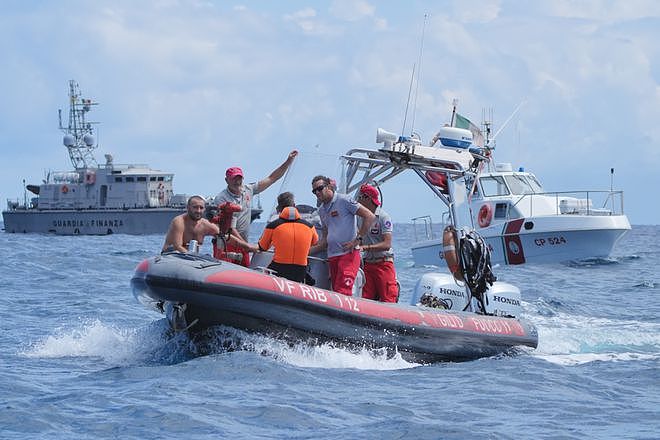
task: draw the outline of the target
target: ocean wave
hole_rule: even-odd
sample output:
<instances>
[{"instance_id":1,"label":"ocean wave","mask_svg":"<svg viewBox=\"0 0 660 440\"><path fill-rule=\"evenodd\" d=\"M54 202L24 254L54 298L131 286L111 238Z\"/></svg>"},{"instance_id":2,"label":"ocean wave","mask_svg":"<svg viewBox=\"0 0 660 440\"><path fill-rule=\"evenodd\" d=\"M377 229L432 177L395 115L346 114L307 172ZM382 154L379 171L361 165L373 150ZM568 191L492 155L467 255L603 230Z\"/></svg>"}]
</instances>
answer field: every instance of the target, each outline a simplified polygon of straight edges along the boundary
<instances>
[{"instance_id":1,"label":"ocean wave","mask_svg":"<svg viewBox=\"0 0 660 440\"><path fill-rule=\"evenodd\" d=\"M539 334L539 347L532 353L536 357L559 360L564 363L564 359L578 359L580 364L587 359L600 360L618 360L627 359L632 360L654 358L660 357L660 324L652 322L629 320L621 320L575 315L559 312L551 316L545 316L537 315L530 318L538 328Z\"/></svg>"},{"instance_id":2,"label":"ocean wave","mask_svg":"<svg viewBox=\"0 0 660 440\"><path fill-rule=\"evenodd\" d=\"M583 267L602 266L615 265L620 264L619 258L609 257L606 258L589 258L578 260L572 260L565 263L568 267Z\"/></svg>"},{"instance_id":3,"label":"ocean wave","mask_svg":"<svg viewBox=\"0 0 660 440\"><path fill-rule=\"evenodd\" d=\"M386 349L375 349L364 347L349 347L337 345L329 342L319 342L314 339L295 340L248 333L230 327L218 326L210 329L196 340L200 353L209 354L215 354L237 350L254 352L282 363L300 367L313 368L348 368L364 370L393 370L413 368L420 365L403 359L400 353Z\"/></svg>"}]
</instances>

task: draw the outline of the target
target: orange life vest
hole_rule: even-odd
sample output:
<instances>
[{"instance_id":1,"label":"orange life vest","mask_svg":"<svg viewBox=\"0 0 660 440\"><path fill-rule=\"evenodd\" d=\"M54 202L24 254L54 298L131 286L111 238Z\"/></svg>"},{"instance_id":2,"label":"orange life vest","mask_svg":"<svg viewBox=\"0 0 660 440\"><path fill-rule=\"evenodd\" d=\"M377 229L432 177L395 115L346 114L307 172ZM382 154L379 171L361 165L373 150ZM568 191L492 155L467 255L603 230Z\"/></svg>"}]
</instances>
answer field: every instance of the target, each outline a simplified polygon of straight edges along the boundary
<instances>
[{"instance_id":1,"label":"orange life vest","mask_svg":"<svg viewBox=\"0 0 660 440\"><path fill-rule=\"evenodd\" d=\"M302 219L299 213L295 207L285 207L281 212L278 219L266 225L266 227L258 243L261 250L268 250L272 245L275 248L273 260L275 263L286 264L307 265L307 258L310 247L318 242L318 235L314 226L308 222Z\"/></svg>"}]
</instances>

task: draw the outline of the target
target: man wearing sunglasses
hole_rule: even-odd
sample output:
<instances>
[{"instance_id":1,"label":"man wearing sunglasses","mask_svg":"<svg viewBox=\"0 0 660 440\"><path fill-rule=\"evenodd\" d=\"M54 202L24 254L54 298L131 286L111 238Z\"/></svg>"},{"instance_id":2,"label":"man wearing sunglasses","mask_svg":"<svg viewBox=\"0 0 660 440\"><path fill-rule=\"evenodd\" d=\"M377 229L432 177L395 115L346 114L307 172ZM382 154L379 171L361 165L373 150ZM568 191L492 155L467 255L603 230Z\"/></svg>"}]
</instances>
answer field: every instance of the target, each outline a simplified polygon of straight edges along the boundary
<instances>
[{"instance_id":1,"label":"man wearing sunglasses","mask_svg":"<svg viewBox=\"0 0 660 440\"><path fill-rule=\"evenodd\" d=\"M330 178L320 175L313 178L312 183L312 191L319 203L318 211L323 227L323 233L318 245L314 247L313 251L327 249L331 286L334 291L351 297L354 282L360 265L360 247L363 237L368 231L375 219L375 215L366 208L347 196L336 192ZM356 217L361 217L362 221L359 231L356 224Z\"/></svg>"},{"instance_id":2,"label":"man wearing sunglasses","mask_svg":"<svg viewBox=\"0 0 660 440\"><path fill-rule=\"evenodd\" d=\"M229 202L237 204L242 207L241 211L234 213L232 221L232 232L237 235L244 241L248 242L249 229L251 221L251 206L253 196L264 191L283 176L298 154L298 150L292 150L285 161L268 176L260 181L246 185L243 181L244 177L242 169L238 167L231 167L226 170L225 180L227 184L227 188L221 192L215 197L213 202L216 206L225 202ZM249 256L248 252L241 248L231 249L227 248L228 251L241 252L243 256L241 264L247 267L249 266Z\"/></svg>"}]
</instances>

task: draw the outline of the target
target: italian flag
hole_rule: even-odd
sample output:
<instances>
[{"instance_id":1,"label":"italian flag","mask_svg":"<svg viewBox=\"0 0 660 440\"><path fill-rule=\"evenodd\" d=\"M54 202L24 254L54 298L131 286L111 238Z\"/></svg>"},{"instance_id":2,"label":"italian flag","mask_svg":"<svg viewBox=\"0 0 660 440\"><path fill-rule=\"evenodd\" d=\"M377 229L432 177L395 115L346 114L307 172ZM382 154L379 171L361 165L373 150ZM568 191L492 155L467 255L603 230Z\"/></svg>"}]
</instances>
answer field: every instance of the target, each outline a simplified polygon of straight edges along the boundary
<instances>
[{"instance_id":1,"label":"italian flag","mask_svg":"<svg viewBox=\"0 0 660 440\"><path fill-rule=\"evenodd\" d=\"M477 147L484 147L484 137L482 133L480 128L473 123L467 118L457 113L456 112L455 117L454 127L466 129L471 131L473 136L473 140L472 144Z\"/></svg>"}]
</instances>

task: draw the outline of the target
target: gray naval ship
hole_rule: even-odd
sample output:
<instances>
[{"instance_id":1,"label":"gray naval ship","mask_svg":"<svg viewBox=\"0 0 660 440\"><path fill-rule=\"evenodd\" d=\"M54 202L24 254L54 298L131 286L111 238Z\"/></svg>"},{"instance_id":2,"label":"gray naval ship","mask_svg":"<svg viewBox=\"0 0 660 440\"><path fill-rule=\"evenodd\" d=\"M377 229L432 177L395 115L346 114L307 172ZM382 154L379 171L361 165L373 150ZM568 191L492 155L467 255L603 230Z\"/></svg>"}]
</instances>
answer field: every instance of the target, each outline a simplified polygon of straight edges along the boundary
<instances>
[{"instance_id":1,"label":"gray naval ship","mask_svg":"<svg viewBox=\"0 0 660 440\"><path fill-rule=\"evenodd\" d=\"M72 171L56 172L48 171L41 185L25 185L23 203L8 200L6 210L2 212L5 231L9 233L51 233L63 235L151 234L165 234L173 217L184 212L187 199L186 194L175 194L173 188L174 174L152 169L142 164L115 164L111 155L105 154L105 164L97 164L92 151L98 147L93 127L97 123L87 121L87 113L99 103L82 97L77 83L73 79L69 83L69 105L68 126L63 126L61 109L59 113L59 127L64 133L63 142L74 168ZM254 207L253 219L259 216L261 210ZM28 200L27 191L36 195Z\"/></svg>"}]
</instances>

